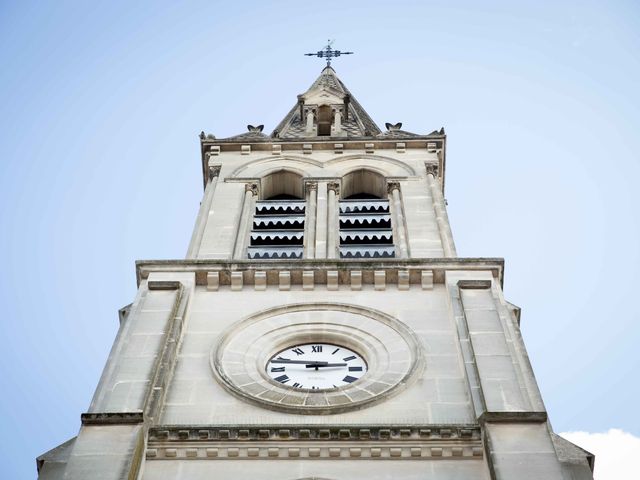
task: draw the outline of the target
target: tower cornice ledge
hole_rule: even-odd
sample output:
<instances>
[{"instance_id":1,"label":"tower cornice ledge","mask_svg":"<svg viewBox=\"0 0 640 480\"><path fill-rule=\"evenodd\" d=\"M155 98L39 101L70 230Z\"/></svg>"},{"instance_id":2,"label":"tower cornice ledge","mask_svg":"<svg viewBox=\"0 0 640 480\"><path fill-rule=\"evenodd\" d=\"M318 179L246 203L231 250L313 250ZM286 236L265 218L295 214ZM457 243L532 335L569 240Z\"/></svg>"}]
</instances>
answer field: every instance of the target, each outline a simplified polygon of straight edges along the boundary
<instances>
[{"instance_id":1,"label":"tower cornice ledge","mask_svg":"<svg viewBox=\"0 0 640 480\"><path fill-rule=\"evenodd\" d=\"M314 285L326 285L329 277L328 272L337 272L337 285L350 285L352 272L361 272L363 285L370 284L378 285L382 276L386 285L396 284L405 286L414 285L425 285L425 276L430 277L432 284L444 283L445 271L489 271L502 287L504 271L504 258L483 258L473 257L471 258L425 258L399 259L329 259L255 260L201 259L179 260L136 260L136 275L138 285L152 273L168 272L181 273L190 272L195 273L196 285L205 286L209 284L211 275L216 276L216 286L227 286L232 284L232 273L241 274L243 286L255 286L256 271L265 273L258 278L266 278L266 285L279 285L280 272L289 272L291 286L301 285L310 279Z\"/></svg>"},{"instance_id":2,"label":"tower cornice ledge","mask_svg":"<svg viewBox=\"0 0 640 480\"><path fill-rule=\"evenodd\" d=\"M376 136L366 137L356 137L318 136L298 138L294 140L273 138L256 140L252 139L239 140L234 138L222 139L206 139L201 142L203 150L207 150L209 146L220 145L222 151L239 151L242 145L251 145L251 151L258 150L269 151L272 145L278 144L282 146L283 150L301 149L303 144L312 144L314 149L332 149L335 143L342 143L345 149L364 148L365 144L373 143L378 149L395 149L398 141L405 143L406 148L426 148L426 143L435 143L438 149L446 139L446 135L424 135L421 136L382 138Z\"/></svg>"}]
</instances>

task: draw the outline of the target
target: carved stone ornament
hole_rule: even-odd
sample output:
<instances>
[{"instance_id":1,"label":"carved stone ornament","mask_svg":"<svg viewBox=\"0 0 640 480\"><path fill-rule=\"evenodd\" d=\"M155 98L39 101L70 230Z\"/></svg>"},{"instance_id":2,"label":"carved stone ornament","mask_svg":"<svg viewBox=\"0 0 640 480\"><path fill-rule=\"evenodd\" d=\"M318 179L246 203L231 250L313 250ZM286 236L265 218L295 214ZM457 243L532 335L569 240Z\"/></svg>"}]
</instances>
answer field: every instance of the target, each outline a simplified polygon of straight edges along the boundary
<instances>
[{"instance_id":1,"label":"carved stone ornament","mask_svg":"<svg viewBox=\"0 0 640 480\"><path fill-rule=\"evenodd\" d=\"M209 180L211 180L216 177L218 177L221 169L221 165L217 164L215 165L210 165L208 168L208 174Z\"/></svg>"},{"instance_id":2,"label":"carved stone ornament","mask_svg":"<svg viewBox=\"0 0 640 480\"><path fill-rule=\"evenodd\" d=\"M263 131L264 125L252 126L254 125L247 125L247 128L249 132L254 132L259 133Z\"/></svg>"},{"instance_id":3,"label":"carved stone ornament","mask_svg":"<svg viewBox=\"0 0 640 480\"><path fill-rule=\"evenodd\" d=\"M393 124L387 122L386 124L385 122L385 127L386 127L388 131L396 131L401 129L402 125L402 123L400 122Z\"/></svg>"},{"instance_id":4,"label":"carved stone ornament","mask_svg":"<svg viewBox=\"0 0 640 480\"><path fill-rule=\"evenodd\" d=\"M307 190L317 190L318 185L317 182L313 181L310 181L305 183L305 186Z\"/></svg>"},{"instance_id":5,"label":"carved stone ornament","mask_svg":"<svg viewBox=\"0 0 640 480\"><path fill-rule=\"evenodd\" d=\"M340 183L338 182L329 182L327 185L327 190L329 191L333 191L337 194L335 195L339 195L340 191Z\"/></svg>"},{"instance_id":6,"label":"carved stone ornament","mask_svg":"<svg viewBox=\"0 0 640 480\"><path fill-rule=\"evenodd\" d=\"M248 191L252 192L253 195L257 196L259 191L258 184L254 183L248 183L246 184L245 185L245 192L249 192Z\"/></svg>"},{"instance_id":7,"label":"carved stone ornament","mask_svg":"<svg viewBox=\"0 0 640 480\"><path fill-rule=\"evenodd\" d=\"M387 183L387 193L391 193L395 190L400 190L400 183L396 181L391 181Z\"/></svg>"},{"instance_id":8,"label":"carved stone ornament","mask_svg":"<svg viewBox=\"0 0 640 480\"><path fill-rule=\"evenodd\" d=\"M436 178L438 177L438 165L432 164L425 164L427 174L429 175L433 175L435 179Z\"/></svg>"}]
</instances>

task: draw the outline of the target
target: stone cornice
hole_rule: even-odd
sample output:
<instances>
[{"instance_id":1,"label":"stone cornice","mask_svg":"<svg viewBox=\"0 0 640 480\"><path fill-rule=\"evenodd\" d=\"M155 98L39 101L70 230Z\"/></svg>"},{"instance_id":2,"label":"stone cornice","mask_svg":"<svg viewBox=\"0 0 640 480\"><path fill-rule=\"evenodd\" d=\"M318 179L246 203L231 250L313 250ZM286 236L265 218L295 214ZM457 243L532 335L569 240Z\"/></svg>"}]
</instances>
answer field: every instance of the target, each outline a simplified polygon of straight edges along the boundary
<instances>
[{"instance_id":1,"label":"stone cornice","mask_svg":"<svg viewBox=\"0 0 640 480\"><path fill-rule=\"evenodd\" d=\"M324 284L336 288L342 285L354 287L354 275L358 276L358 283L363 285L372 284L383 289L386 285L397 284L399 289L408 289L411 285L429 288L429 284L443 283L445 271L489 271L503 285L504 259L498 258L424 258L422 259L389 259L367 260L345 259L257 260L221 260L217 259L179 260L141 260L136 262L136 272L138 285L153 272L194 272L196 276L196 285L212 286L215 282L215 287L231 285L236 290L249 286L261 289L269 285L283 285L283 276L287 278L286 284L290 286L302 285L302 289Z\"/></svg>"},{"instance_id":2,"label":"stone cornice","mask_svg":"<svg viewBox=\"0 0 640 480\"><path fill-rule=\"evenodd\" d=\"M81 421L82 425L112 425L135 424L140 424L144 422L144 413L141 411L137 412L97 412L81 413Z\"/></svg>"},{"instance_id":3,"label":"stone cornice","mask_svg":"<svg viewBox=\"0 0 640 480\"><path fill-rule=\"evenodd\" d=\"M332 149L334 143L342 143L345 148L364 148L364 143L373 143L381 148L395 149L395 144L400 141L406 144L406 148L426 148L426 142L442 142L446 140L446 135L431 135L413 136L387 138L375 136L369 137L337 137L329 136L300 138L292 139L268 138L260 139L256 140L248 138L239 139L235 138L218 139L214 138L206 138L200 141L204 148L213 145L237 146L246 145L251 145L253 149L260 149L269 150L273 144L279 144L284 147L288 145L292 146L297 145L298 150L302 144L309 144L318 145L318 149Z\"/></svg>"},{"instance_id":4,"label":"stone cornice","mask_svg":"<svg viewBox=\"0 0 640 480\"><path fill-rule=\"evenodd\" d=\"M410 460L423 458L476 459L482 458L484 454L481 431L479 425L369 426L267 426L234 426L213 427L183 426L158 426L150 428L146 453L147 460L175 458L187 459L209 459L254 458L274 459L295 458L405 459Z\"/></svg>"},{"instance_id":5,"label":"stone cornice","mask_svg":"<svg viewBox=\"0 0 640 480\"><path fill-rule=\"evenodd\" d=\"M547 412L543 411L527 411L523 412L515 411L502 411L498 412L483 412L478 419L481 425L488 423L545 423L548 419Z\"/></svg>"},{"instance_id":6,"label":"stone cornice","mask_svg":"<svg viewBox=\"0 0 640 480\"><path fill-rule=\"evenodd\" d=\"M413 441L421 439L436 440L481 440L480 426L476 424L469 424L439 425L431 424L429 425L375 425L371 426L343 425L338 426L324 425L280 425L276 426L262 425L249 425L245 426L231 425L209 426L187 425L157 425L149 428L149 441L180 442L189 441L214 440L234 442L253 441L271 441L278 442L284 440L317 441L352 441L356 440L375 441Z\"/></svg>"}]
</instances>

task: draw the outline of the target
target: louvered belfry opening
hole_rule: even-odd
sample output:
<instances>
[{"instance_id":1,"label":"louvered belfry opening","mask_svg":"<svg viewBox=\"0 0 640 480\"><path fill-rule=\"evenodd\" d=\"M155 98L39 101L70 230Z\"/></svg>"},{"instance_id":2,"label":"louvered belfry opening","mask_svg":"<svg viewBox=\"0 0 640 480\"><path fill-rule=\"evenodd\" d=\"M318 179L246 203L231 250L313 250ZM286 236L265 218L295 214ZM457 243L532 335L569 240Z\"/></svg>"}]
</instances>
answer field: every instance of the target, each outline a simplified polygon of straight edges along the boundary
<instances>
[{"instance_id":1,"label":"louvered belfry opening","mask_svg":"<svg viewBox=\"0 0 640 480\"><path fill-rule=\"evenodd\" d=\"M377 173L362 169L347 174L342 180L342 191L344 196L340 201L339 210L340 244L339 249L341 258L390 258L395 256L395 252L390 210L388 200L384 198L386 191L386 179Z\"/></svg>"},{"instance_id":2,"label":"louvered belfry opening","mask_svg":"<svg viewBox=\"0 0 640 480\"><path fill-rule=\"evenodd\" d=\"M295 259L302 258L303 253L305 218L305 202L302 198L303 194L302 189L301 177L292 172L282 171L268 176L262 179L261 184L266 199L256 202L248 250L248 259Z\"/></svg>"}]
</instances>

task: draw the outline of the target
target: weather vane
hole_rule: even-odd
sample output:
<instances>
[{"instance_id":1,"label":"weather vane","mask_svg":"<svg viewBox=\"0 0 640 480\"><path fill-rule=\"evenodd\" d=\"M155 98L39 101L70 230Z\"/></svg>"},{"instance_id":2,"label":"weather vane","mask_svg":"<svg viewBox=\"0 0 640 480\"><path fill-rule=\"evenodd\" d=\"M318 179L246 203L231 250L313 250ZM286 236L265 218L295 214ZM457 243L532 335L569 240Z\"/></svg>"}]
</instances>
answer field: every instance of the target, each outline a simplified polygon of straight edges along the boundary
<instances>
[{"instance_id":1,"label":"weather vane","mask_svg":"<svg viewBox=\"0 0 640 480\"><path fill-rule=\"evenodd\" d=\"M328 44L324 49L319 51L315 53L307 53L303 55L308 56L316 56L320 58L326 58L327 67L331 67L331 59L342 55L346 55L353 54L353 52L340 52L342 51L332 49L333 40L328 40Z\"/></svg>"}]
</instances>

